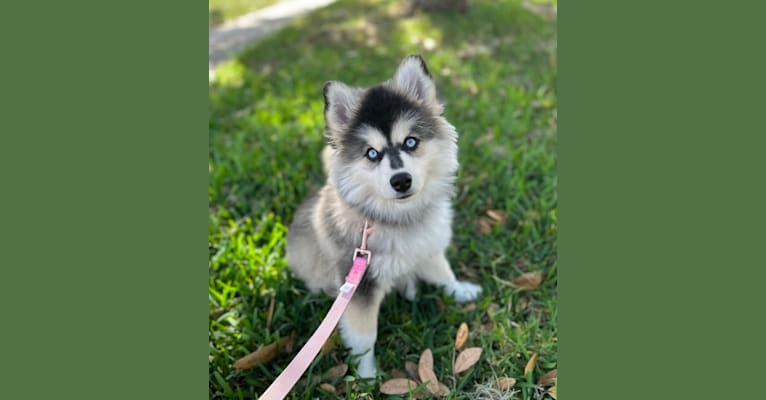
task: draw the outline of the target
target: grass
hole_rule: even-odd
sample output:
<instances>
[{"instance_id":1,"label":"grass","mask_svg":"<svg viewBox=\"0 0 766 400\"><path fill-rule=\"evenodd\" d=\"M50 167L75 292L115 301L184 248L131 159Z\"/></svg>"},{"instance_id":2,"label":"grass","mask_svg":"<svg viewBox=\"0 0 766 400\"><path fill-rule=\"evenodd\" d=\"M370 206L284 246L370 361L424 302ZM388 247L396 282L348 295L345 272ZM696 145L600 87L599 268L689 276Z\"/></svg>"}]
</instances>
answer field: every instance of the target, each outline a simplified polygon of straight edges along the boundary
<instances>
[{"instance_id":1,"label":"grass","mask_svg":"<svg viewBox=\"0 0 766 400\"><path fill-rule=\"evenodd\" d=\"M436 376L451 389L450 399L468 399L488 392L493 377L516 377L514 399L536 399L542 396L535 384L537 377L557 367L556 158L556 22L528 10L518 1L472 1L469 14L419 14L406 18L393 15L398 1L342 1L299 20L222 67L209 86L210 119L209 188L209 389L211 398L255 399L281 371L295 354L282 354L269 363L240 372L231 366L238 358L295 331L299 347L308 339L331 304L331 298L309 295L304 286L287 271L284 257L286 229L299 203L324 182L318 155L323 145L322 84L331 79L363 87L389 78L402 56L419 52L426 58L446 107L446 117L458 128L461 166L458 178L453 242L447 254L458 276L481 284L485 291L472 307L457 306L437 289L422 285L416 302L411 303L392 293L383 303L376 350L381 382L389 378L391 369L404 370L405 360L416 361L425 347L433 350ZM353 362L340 345L332 353L318 357L290 395L292 399L332 398L311 380L341 362ZM454 378L451 374L453 338L461 322L467 322L471 332L467 345L483 348L482 359L471 370ZM374 385L348 379L334 382L336 387L347 387L346 398L385 398ZM544 278L542 285L534 291L522 291L508 282L524 272L539 272ZM506 212L507 220L484 235L476 226L489 208ZM524 377L524 367L534 352L540 355L533 372ZM267 323L271 299L275 304L271 321Z\"/></svg>"},{"instance_id":2,"label":"grass","mask_svg":"<svg viewBox=\"0 0 766 400\"><path fill-rule=\"evenodd\" d=\"M278 2L278 0L209 0L209 27L219 25L228 20L268 6Z\"/></svg>"}]
</instances>

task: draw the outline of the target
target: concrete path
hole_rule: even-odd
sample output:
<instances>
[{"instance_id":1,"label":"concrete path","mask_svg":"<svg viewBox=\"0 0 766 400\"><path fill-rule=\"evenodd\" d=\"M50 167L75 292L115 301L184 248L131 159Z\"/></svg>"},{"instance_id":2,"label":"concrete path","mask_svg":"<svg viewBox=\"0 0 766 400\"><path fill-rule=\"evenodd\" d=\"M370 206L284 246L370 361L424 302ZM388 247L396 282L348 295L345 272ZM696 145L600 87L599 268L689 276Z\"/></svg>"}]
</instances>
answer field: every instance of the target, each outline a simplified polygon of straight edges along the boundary
<instances>
[{"instance_id":1,"label":"concrete path","mask_svg":"<svg viewBox=\"0 0 766 400\"><path fill-rule=\"evenodd\" d=\"M255 11L224 23L223 25L213 28L209 34L209 75L213 78L217 65L233 57L246 48L255 41L286 25L295 18L306 14L318 8L331 4L337 0L285 0L263 9Z\"/></svg>"}]
</instances>

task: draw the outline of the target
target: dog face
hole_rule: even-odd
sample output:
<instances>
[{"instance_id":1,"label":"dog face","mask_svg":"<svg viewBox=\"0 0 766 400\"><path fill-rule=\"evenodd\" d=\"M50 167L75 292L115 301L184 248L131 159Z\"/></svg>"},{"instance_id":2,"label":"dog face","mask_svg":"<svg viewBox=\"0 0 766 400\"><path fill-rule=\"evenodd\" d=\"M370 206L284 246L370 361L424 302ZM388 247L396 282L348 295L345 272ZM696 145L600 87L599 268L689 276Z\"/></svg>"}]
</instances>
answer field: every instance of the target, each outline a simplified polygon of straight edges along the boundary
<instances>
[{"instance_id":1,"label":"dog face","mask_svg":"<svg viewBox=\"0 0 766 400\"><path fill-rule=\"evenodd\" d=\"M403 60L391 80L367 89L352 88L336 81L325 84L325 111L327 140L332 149L327 172L343 200L375 219L403 223L415 218L434 199L451 194L457 166L457 133L442 115L442 106L437 102L434 84L422 59L418 56L409 56Z\"/></svg>"}]
</instances>

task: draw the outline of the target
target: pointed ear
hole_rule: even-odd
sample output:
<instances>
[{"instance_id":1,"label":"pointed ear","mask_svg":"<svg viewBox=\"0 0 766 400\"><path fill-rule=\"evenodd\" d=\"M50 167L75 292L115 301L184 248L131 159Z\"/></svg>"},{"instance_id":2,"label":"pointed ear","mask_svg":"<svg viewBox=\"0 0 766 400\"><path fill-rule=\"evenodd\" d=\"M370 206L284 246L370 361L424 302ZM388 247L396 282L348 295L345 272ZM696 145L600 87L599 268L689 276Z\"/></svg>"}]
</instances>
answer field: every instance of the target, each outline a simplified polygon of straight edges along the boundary
<instances>
[{"instance_id":1,"label":"pointed ear","mask_svg":"<svg viewBox=\"0 0 766 400\"><path fill-rule=\"evenodd\" d=\"M352 88L342 83L334 81L329 81L324 84L325 116L327 132L327 136L330 141L348 128L353 118L353 115L361 97L361 90Z\"/></svg>"},{"instance_id":2,"label":"pointed ear","mask_svg":"<svg viewBox=\"0 0 766 400\"><path fill-rule=\"evenodd\" d=\"M433 105L437 103L435 86L424 60L420 55L411 55L403 59L394 75L393 84L399 89L424 103Z\"/></svg>"}]
</instances>

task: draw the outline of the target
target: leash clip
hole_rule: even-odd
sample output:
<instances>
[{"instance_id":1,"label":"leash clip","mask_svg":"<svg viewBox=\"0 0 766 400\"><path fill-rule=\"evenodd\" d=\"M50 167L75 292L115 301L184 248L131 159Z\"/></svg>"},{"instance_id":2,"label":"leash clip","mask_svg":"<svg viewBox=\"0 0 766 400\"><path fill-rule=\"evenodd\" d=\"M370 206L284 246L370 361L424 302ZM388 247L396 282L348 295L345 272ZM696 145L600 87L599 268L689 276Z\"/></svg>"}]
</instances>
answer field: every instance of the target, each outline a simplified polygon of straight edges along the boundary
<instances>
[{"instance_id":1,"label":"leash clip","mask_svg":"<svg viewBox=\"0 0 766 400\"><path fill-rule=\"evenodd\" d=\"M363 249L359 248L354 249L354 254L352 259L355 260L360 257L364 257L366 261L366 266L369 266L371 259L371 252L368 250Z\"/></svg>"},{"instance_id":2,"label":"leash clip","mask_svg":"<svg viewBox=\"0 0 766 400\"><path fill-rule=\"evenodd\" d=\"M361 246L355 249L352 260L355 260L359 257L364 257L366 260L366 266L369 266L371 259L371 252L367 248L367 240L368 236L371 232L372 228L369 224L365 218L364 226L362 230L362 235Z\"/></svg>"}]
</instances>

